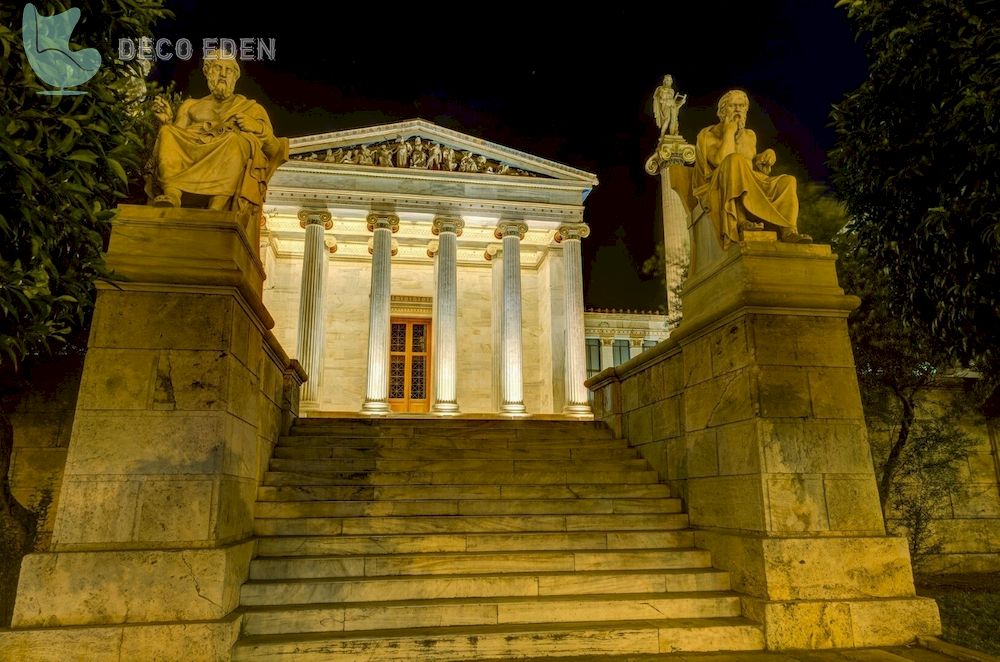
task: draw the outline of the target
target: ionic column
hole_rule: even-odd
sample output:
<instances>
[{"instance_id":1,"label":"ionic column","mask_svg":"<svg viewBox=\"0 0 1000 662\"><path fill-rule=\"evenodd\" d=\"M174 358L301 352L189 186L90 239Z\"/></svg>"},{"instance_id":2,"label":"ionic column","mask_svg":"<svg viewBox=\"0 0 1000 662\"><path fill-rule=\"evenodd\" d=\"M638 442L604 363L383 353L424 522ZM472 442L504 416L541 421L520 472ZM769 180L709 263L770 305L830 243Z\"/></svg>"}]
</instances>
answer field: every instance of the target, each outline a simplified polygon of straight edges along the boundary
<instances>
[{"instance_id":1,"label":"ionic column","mask_svg":"<svg viewBox=\"0 0 1000 662\"><path fill-rule=\"evenodd\" d=\"M603 370L614 366L613 342L615 338L611 337L601 337L600 358L600 369Z\"/></svg>"},{"instance_id":2,"label":"ionic column","mask_svg":"<svg viewBox=\"0 0 1000 662\"><path fill-rule=\"evenodd\" d=\"M443 415L456 415L459 411L457 400L457 238L461 235L464 224L462 219L441 217L434 220L431 231L439 237L437 257L436 325L433 338L433 374L434 396L433 413Z\"/></svg>"},{"instance_id":3,"label":"ionic column","mask_svg":"<svg viewBox=\"0 0 1000 662\"><path fill-rule=\"evenodd\" d=\"M514 416L525 415L525 406L523 402L522 347L522 317L520 263L520 242L529 228L523 221L501 221L494 234L497 239L502 239L504 255L503 264L503 313L501 317L501 388L502 398L500 413Z\"/></svg>"},{"instance_id":4,"label":"ionic column","mask_svg":"<svg viewBox=\"0 0 1000 662\"><path fill-rule=\"evenodd\" d=\"M324 231L332 229L332 215L326 210L304 210L298 212L300 227L305 228L305 239L301 280L297 343L297 358L305 370L308 378L301 391L301 402L315 402L319 395L322 378L324 347L324 301L326 276L327 250L324 239Z\"/></svg>"},{"instance_id":5,"label":"ionic column","mask_svg":"<svg viewBox=\"0 0 1000 662\"><path fill-rule=\"evenodd\" d=\"M564 309L566 329L565 340L565 399L564 414L572 416L588 416L592 414L588 399L588 392L584 384L586 376L584 313L581 246L581 239L589 236L590 230L585 223L562 225L555 234L556 241L563 245L564 271Z\"/></svg>"},{"instance_id":6,"label":"ionic column","mask_svg":"<svg viewBox=\"0 0 1000 662\"><path fill-rule=\"evenodd\" d=\"M491 263L492 275L491 321L492 331L492 381L493 411L499 411L503 400L502 389L501 333L503 309L503 253L502 246L498 244L490 244L484 252L484 258Z\"/></svg>"},{"instance_id":7,"label":"ionic column","mask_svg":"<svg viewBox=\"0 0 1000 662\"><path fill-rule=\"evenodd\" d=\"M391 234L399 230L399 218L393 214L372 213L367 217L367 226L374 236L369 250L372 256L369 338L368 347L368 365L366 398L362 408L364 414L387 414L390 410L388 399L389 390L388 369L390 330L391 259L393 251Z\"/></svg>"},{"instance_id":8,"label":"ionic column","mask_svg":"<svg viewBox=\"0 0 1000 662\"><path fill-rule=\"evenodd\" d=\"M642 353L643 349L643 337L631 337L629 340L630 345L629 348L629 357L632 358Z\"/></svg>"}]
</instances>

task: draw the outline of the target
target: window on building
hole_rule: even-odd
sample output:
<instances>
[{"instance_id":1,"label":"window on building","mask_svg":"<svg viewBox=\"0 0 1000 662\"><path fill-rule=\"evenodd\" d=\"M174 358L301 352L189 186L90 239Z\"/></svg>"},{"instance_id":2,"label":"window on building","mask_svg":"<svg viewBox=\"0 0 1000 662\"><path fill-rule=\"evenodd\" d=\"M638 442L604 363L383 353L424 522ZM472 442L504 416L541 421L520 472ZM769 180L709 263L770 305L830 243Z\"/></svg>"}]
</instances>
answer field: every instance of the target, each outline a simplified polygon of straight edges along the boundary
<instances>
[{"instance_id":1,"label":"window on building","mask_svg":"<svg viewBox=\"0 0 1000 662\"><path fill-rule=\"evenodd\" d=\"M613 342L613 361L615 366L622 364L630 358L629 347L629 341L626 339L615 339Z\"/></svg>"},{"instance_id":2,"label":"window on building","mask_svg":"<svg viewBox=\"0 0 1000 662\"><path fill-rule=\"evenodd\" d=\"M600 342L598 338L586 338L586 356L587 378L593 377L601 371L600 358Z\"/></svg>"},{"instance_id":3,"label":"window on building","mask_svg":"<svg viewBox=\"0 0 1000 662\"><path fill-rule=\"evenodd\" d=\"M644 340L642 345L643 351L645 351L654 347L657 345L657 341L653 340L647 340Z\"/></svg>"}]
</instances>

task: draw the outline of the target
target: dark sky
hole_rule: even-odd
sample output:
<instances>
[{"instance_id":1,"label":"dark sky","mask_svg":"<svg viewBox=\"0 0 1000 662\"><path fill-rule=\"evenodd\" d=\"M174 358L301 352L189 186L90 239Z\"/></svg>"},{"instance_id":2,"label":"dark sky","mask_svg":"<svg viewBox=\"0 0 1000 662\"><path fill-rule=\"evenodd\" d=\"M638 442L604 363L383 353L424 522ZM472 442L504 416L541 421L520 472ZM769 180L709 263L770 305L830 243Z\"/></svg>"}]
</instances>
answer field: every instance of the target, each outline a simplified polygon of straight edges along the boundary
<instances>
[{"instance_id":1,"label":"dark sky","mask_svg":"<svg viewBox=\"0 0 1000 662\"><path fill-rule=\"evenodd\" d=\"M748 124L758 132L760 148L775 146L781 163L795 162L800 173L820 181L828 177L824 155L835 139L828 125L829 108L866 77L866 61L843 10L834 9L832 0L717 2L600 3L586 10L583 4L562 4L562 13L543 4L467 3L453 7L421 2L419 11L397 11L387 3L277 2L257 11L247 2L166 2L177 18L157 27L155 37L188 38L197 46L194 60L158 64L153 77L173 81L186 95L206 95L197 48L203 37L274 37L277 45L274 62L244 63L238 91L262 102L269 111L277 134L289 137L420 117L447 127L596 173L600 181L585 205L592 236L584 242L586 305L653 309L663 301L663 287L638 273L661 237L657 180L642 169L658 135L652 115L651 95L665 73L674 75L676 89L690 96L681 116L681 132L691 142L700 128L715 121L714 108L720 94L733 86L747 90L752 100Z\"/></svg>"}]
</instances>

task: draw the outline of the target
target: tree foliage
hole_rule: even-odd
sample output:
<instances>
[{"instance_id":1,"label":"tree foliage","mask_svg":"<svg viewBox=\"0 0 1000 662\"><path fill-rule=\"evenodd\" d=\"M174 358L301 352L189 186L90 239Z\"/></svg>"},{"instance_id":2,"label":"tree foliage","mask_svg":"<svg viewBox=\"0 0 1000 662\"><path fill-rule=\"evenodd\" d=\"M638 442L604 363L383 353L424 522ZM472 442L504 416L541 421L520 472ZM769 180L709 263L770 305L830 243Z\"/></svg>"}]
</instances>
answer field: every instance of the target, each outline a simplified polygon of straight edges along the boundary
<instances>
[{"instance_id":1,"label":"tree foliage","mask_svg":"<svg viewBox=\"0 0 1000 662\"><path fill-rule=\"evenodd\" d=\"M1000 57L1000 4L993 0L841 0L865 40L871 76L833 109L833 121L838 137L830 158L836 188L848 211L859 254L870 261L887 296L876 305L886 307L884 321L895 328L903 324L927 330L922 336L939 353L976 367L994 384L1000 359Z\"/></svg>"},{"instance_id":2,"label":"tree foliage","mask_svg":"<svg viewBox=\"0 0 1000 662\"><path fill-rule=\"evenodd\" d=\"M70 39L71 48L95 48L101 52L102 64L97 74L79 88L87 94L71 96L46 96L38 93L51 88L35 76L26 58L21 40L21 4L0 5L0 177L0 365L19 362L30 353L45 351L81 324L93 302L93 281L106 273L101 254L113 208L128 195L130 180L136 182L146 154L143 145L150 129L148 114L141 111L134 86L145 74L138 61L124 63L117 60L118 39L150 36L152 22L168 14L157 1L107 0L100 2L75 2L82 16ZM37 3L41 15L51 15L69 9L68 2Z\"/></svg>"}]
</instances>

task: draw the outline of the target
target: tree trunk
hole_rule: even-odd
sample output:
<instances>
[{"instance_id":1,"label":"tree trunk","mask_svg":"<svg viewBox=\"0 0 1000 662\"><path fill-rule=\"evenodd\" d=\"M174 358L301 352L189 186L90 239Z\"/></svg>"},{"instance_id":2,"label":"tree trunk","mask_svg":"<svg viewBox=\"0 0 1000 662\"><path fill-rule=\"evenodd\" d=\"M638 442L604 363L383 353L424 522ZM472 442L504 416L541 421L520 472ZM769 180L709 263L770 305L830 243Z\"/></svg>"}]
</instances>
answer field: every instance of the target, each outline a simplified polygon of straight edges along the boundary
<instances>
[{"instance_id":1,"label":"tree trunk","mask_svg":"<svg viewBox=\"0 0 1000 662\"><path fill-rule=\"evenodd\" d=\"M34 545L37 525L37 519L34 513L19 503L13 496L10 489L9 474L13 448L13 427L6 413L0 406L0 627L9 627L12 616L22 557L31 551Z\"/></svg>"},{"instance_id":2,"label":"tree trunk","mask_svg":"<svg viewBox=\"0 0 1000 662\"><path fill-rule=\"evenodd\" d=\"M894 392L902 407L902 416L898 435L891 447L879 481L879 488L880 504L884 520L887 520L887 505L893 480L902 452L907 444L915 417L915 408L912 394L894 388Z\"/></svg>"}]
</instances>

